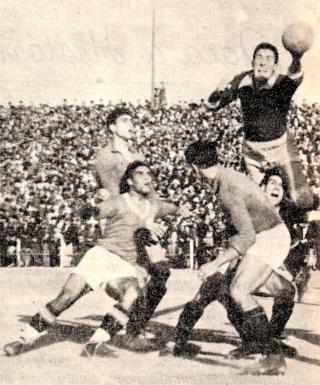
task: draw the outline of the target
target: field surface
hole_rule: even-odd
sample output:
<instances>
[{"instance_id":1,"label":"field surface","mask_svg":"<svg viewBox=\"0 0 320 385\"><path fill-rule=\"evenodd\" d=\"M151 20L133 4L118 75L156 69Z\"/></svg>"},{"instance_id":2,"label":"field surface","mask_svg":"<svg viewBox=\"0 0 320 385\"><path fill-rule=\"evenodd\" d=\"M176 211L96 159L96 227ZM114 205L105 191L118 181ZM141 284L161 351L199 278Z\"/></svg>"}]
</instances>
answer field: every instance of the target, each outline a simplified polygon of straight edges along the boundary
<instances>
[{"instance_id":1,"label":"field surface","mask_svg":"<svg viewBox=\"0 0 320 385\"><path fill-rule=\"evenodd\" d=\"M299 355L294 359L286 359L287 369L285 376L256 377L240 375L241 370L253 361L247 360L234 361L227 358L226 354L239 343L236 331L229 325L223 307L216 303L210 305L194 330L191 341L201 347L201 353L193 359L185 359L174 357L161 357L157 351L146 353L137 353L116 348L119 358L83 358L79 356L83 346L98 325L110 305L109 301L103 292L90 293L59 317L58 322L45 337L40 340L33 350L15 357L0 356L0 385L141 385L200 384L261 385L265 384L280 385L319 385L320 370L320 272L314 272L302 303L297 304L286 330L286 343L298 349ZM1 298L0 323L0 345L10 342L16 338L23 323L28 322L38 308L54 297L72 269L68 268L30 268L0 268L0 293ZM197 271L187 270L173 270L168 285L168 291L148 326L148 331L169 339L183 306L196 292L199 285ZM272 303L270 298L260 298L261 302L270 314Z\"/></svg>"}]
</instances>

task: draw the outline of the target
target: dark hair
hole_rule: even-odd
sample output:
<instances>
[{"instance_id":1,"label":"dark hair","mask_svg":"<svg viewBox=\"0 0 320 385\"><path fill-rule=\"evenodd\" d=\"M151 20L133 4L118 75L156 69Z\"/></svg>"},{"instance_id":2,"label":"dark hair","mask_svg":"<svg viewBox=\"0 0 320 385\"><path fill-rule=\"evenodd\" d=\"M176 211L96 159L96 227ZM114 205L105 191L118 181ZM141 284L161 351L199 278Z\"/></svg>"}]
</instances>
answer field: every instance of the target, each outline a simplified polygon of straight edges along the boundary
<instances>
[{"instance_id":1,"label":"dark hair","mask_svg":"<svg viewBox=\"0 0 320 385\"><path fill-rule=\"evenodd\" d=\"M188 164L197 166L202 169L208 168L217 164L218 162L218 157L216 149L216 143L206 140L199 140L189 145L185 152L185 157Z\"/></svg>"},{"instance_id":2,"label":"dark hair","mask_svg":"<svg viewBox=\"0 0 320 385\"><path fill-rule=\"evenodd\" d=\"M110 124L115 124L118 118L123 115L127 115L131 116L132 115L129 109L122 107L117 107L112 111L111 111L107 117L107 119L106 121L108 126L112 125Z\"/></svg>"},{"instance_id":3,"label":"dark hair","mask_svg":"<svg viewBox=\"0 0 320 385\"><path fill-rule=\"evenodd\" d=\"M130 191L130 186L128 183L128 179L131 179L135 170L139 167L143 166L148 168L149 170L150 168L145 162L138 160L136 160L128 165L127 168L124 173L120 180L119 187L120 194L122 194L126 193Z\"/></svg>"},{"instance_id":4,"label":"dark hair","mask_svg":"<svg viewBox=\"0 0 320 385\"><path fill-rule=\"evenodd\" d=\"M260 49L267 49L271 50L274 54L275 58L275 63L278 63L279 57L278 49L273 45L269 43L265 42L263 42L256 46L256 47L253 54L253 60L254 60L257 53Z\"/></svg>"},{"instance_id":5,"label":"dark hair","mask_svg":"<svg viewBox=\"0 0 320 385\"><path fill-rule=\"evenodd\" d=\"M277 176L281 178L282 182L283 191L284 193L283 200L284 202L284 199L289 199L289 179L287 174L285 170L280 166L275 166L277 167L270 168L266 171L264 176L260 184L260 186L265 186L268 184L269 180L272 176Z\"/></svg>"}]
</instances>

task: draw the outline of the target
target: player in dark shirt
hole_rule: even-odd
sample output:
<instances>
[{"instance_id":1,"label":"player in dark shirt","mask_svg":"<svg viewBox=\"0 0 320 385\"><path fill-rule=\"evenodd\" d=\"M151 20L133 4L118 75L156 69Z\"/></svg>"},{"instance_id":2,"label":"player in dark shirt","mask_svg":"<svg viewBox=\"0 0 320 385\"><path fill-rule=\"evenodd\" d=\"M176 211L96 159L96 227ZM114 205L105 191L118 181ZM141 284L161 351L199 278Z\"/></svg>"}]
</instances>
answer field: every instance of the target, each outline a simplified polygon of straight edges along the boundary
<instances>
[{"instance_id":1,"label":"player in dark shirt","mask_svg":"<svg viewBox=\"0 0 320 385\"><path fill-rule=\"evenodd\" d=\"M289 177L290 196L298 207L311 208L313 204L313 194L303 174L298 152L294 141L287 132L286 120L292 97L298 87L302 83L303 73L300 60L301 56L291 52L292 62L286 75L280 75L277 71L279 55L276 47L268 43L261 43L254 49L252 64L252 70L237 75L227 86L224 90L216 90L209 96L209 101L213 110L218 110L239 97L242 106L244 140L243 145L243 154L246 167L249 174L258 185L263 177L263 170L266 163L276 163L284 166Z\"/></svg>"}]
</instances>

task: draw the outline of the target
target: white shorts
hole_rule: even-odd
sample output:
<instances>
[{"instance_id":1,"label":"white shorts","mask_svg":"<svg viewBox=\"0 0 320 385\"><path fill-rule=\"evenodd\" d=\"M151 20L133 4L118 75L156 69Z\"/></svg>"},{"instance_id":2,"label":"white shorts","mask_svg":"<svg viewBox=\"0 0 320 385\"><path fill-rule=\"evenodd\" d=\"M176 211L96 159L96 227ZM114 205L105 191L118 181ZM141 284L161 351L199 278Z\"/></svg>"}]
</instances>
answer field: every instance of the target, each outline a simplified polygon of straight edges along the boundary
<instances>
[{"instance_id":1,"label":"white shorts","mask_svg":"<svg viewBox=\"0 0 320 385\"><path fill-rule=\"evenodd\" d=\"M264 163L277 164L284 166L286 169L291 168L290 163L290 157L287 144L287 135L286 133L279 138L271 141L265 142L252 142L244 139L243 146L243 150L244 160L248 171L251 178L259 185L265 174L261 171L261 167L263 167Z\"/></svg>"},{"instance_id":2,"label":"white shorts","mask_svg":"<svg viewBox=\"0 0 320 385\"><path fill-rule=\"evenodd\" d=\"M290 248L291 239L290 234L285 224L281 223L273 228L262 232L256 235L256 240L254 244L247 250L247 254L249 254L255 257L259 260L270 266L274 271L281 267L289 252Z\"/></svg>"},{"instance_id":3,"label":"white shorts","mask_svg":"<svg viewBox=\"0 0 320 385\"><path fill-rule=\"evenodd\" d=\"M104 290L108 282L116 278L131 277L138 277L138 272L134 266L117 255L108 251L104 248L100 246L96 246L88 250L75 269L74 272L83 278L93 290L100 288Z\"/></svg>"}]
</instances>

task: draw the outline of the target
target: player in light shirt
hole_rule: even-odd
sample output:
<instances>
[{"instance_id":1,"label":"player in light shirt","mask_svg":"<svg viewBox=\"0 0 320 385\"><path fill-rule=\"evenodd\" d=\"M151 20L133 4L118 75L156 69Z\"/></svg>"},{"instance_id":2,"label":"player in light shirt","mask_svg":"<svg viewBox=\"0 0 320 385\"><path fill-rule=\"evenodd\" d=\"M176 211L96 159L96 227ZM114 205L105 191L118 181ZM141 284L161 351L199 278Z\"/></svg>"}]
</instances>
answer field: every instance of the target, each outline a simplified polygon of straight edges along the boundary
<instances>
[{"instance_id":1,"label":"player in light shirt","mask_svg":"<svg viewBox=\"0 0 320 385\"><path fill-rule=\"evenodd\" d=\"M122 181L122 194L111 195L108 199L100 203L99 207L100 217L107 219L108 232L105 238L98 240L96 245L88 251L75 269L70 275L57 297L48 303L33 316L31 322L27 324L19 339L5 346L4 350L7 355L15 355L30 348L33 342L43 335L61 313L74 304L77 300L90 291L101 289L110 294L119 301L118 306L112 308L105 316L101 325L96 331L83 351L83 355L102 355L113 356L114 352L107 343L129 320L125 313L129 313L132 306L144 287L147 273L143 267L137 265L137 254L135 240L136 231L146 226L146 220L151 220L171 214L177 213L177 207L162 201L154 196L152 185L153 177L150 169L144 162L136 161L128 165ZM163 249L158 245L150 246L151 254L163 259Z\"/></svg>"}]
</instances>

